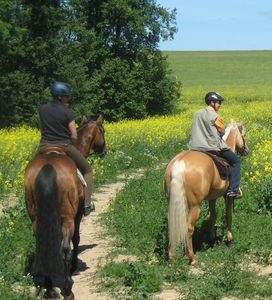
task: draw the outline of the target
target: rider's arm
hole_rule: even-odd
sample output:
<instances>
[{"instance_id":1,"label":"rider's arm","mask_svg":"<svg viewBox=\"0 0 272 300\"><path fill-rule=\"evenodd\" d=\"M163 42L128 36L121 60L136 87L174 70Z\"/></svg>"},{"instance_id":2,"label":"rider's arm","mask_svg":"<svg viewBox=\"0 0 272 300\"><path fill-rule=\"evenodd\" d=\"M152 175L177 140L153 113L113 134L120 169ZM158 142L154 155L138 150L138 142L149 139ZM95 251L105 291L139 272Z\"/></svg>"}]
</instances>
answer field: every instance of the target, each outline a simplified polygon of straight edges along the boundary
<instances>
[{"instance_id":1,"label":"rider's arm","mask_svg":"<svg viewBox=\"0 0 272 300\"><path fill-rule=\"evenodd\" d=\"M225 133L225 127L222 119L219 115L216 119L214 124L216 128L220 135L221 136L223 136Z\"/></svg>"},{"instance_id":2,"label":"rider's arm","mask_svg":"<svg viewBox=\"0 0 272 300\"><path fill-rule=\"evenodd\" d=\"M69 129L72 142L73 145L75 145L77 140L77 133L75 121L74 120L72 121L68 124L68 127Z\"/></svg>"}]
</instances>

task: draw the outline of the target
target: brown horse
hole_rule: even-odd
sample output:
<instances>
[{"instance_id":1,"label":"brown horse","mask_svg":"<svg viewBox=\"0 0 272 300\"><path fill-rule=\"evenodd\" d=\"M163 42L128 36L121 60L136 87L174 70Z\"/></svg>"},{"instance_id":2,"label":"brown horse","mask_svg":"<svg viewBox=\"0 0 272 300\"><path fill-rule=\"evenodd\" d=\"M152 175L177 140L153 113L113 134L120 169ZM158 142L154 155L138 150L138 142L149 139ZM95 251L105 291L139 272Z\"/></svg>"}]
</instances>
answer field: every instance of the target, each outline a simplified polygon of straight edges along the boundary
<instances>
[{"instance_id":1,"label":"brown horse","mask_svg":"<svg viewBox=\"0 0 272 300\"><path fill-rule=\"evenodd\" d=\"M200 208L201 202L205 199L209 201L211 229L210 232L210 237L213 242L216 238L216 231L215 227L216 217L215 207L217 198L224 195L226 206L227 232L227 240L230 244L234 242L231 230L232 222L233 200L225 196L229 185L229 181L220 177L218 170L212 158L203 152L187 150L180 153L171 160L166 169L165 182L165 189L168 202L168 220L169 242L169 258L175 257L177 245L181 242L184 243L186 253L189 259L190 264L194 264L196 260L193 248L193 243L192 239L194 231L195 224L200 214ZM245 141L245 129L243 125L232 121L227 127L224 139L233 152L236 151L242 155L247 155L249 150Z\"/></svg>"},{"instance_id":2,"label":"brown horse","mask_svg":"<svg viewBox=\"0 0 272 300\"><path fill-rule=\"evenodd\" d=\"M65 299L74 299L72 288L73 282L71 273L77 269L78 259L78 248L80 237L79 233L80 223L83 215L84 193L83 185L77 174L77 169L73 160L69 158L61 148L53 147L49 147L48 149L36 155L29 163L26 168L24 180L25 188L25 200L28 213L31 220L33 229L36 239L36 245L35 256L32 271L33 277L36 284L46 289L45 297L52 299L60 297L53 287L59 287ZM100 115L96 121L90 122L84 119L84 125L78 129L78 138L77 147L86 158L91 149L96 153L101 156L105 154L105 141L102 115ZM70 246L71 240L73 245L73 252Z\"/></svg>"}]
</instances>

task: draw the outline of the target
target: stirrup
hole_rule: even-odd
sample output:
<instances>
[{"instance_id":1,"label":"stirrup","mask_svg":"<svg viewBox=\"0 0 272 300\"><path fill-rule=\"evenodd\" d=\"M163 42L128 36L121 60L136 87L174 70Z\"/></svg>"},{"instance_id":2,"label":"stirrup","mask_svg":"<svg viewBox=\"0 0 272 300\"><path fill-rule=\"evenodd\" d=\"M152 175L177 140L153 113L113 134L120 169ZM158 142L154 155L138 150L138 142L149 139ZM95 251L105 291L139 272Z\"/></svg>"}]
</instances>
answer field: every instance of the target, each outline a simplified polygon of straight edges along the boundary
<instances>
[{"instance_id":1,"label":"stirrup","mask_svg":"<svg viewBox=\"0 0 272 300\"><path fill-rule=\"evenodd\" d=\"M228 191L226 195L228 198L237 199L238 199L242 198L243 194L241 189L239 187L238 191Z\"/></svg>"},{"instance_id":2,"label":"stirrup","mask_svg":"<svg viewBox=\"0 0 272 300\"><path fill-rule=\"evenodd\" d=\"M88 216L91 212L95 211L95 206L93 202L91 202L90 205L84 206L84 216Z\"/></svg>"}]
</instances>

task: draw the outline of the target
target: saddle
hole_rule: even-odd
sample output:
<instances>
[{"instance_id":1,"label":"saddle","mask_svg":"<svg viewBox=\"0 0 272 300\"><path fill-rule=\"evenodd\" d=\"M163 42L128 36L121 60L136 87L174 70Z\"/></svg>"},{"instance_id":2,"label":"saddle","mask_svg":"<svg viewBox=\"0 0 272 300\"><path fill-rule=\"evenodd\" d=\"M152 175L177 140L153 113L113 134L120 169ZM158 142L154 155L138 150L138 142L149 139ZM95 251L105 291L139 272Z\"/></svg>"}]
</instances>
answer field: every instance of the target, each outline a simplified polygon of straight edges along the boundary
<instances>
[{"instance_id":1,"label":"saddle","mask_svg":"<svg viewBox=\"0 0 272 300\"><path fill-rule=\"evenodd\" d=\"M40 147L38 151L40 155L41 154L49 154L53 153L55 154L66 155L65 151L60 147L54 146L43 146L45 147Z\"/></svg>"},{"instance_id":2,"label":"saddle","mask_svg":"<svg viewBox=\"0 0 272 300\"><path fill-rule=\"evenodd\" d=\"M40 154L51 154L66 155L65 151L60 147L56 146L45 146L40 148L39 151ZM87 184L80 170L77 167L77 175L80 181L85 188L87 185Z\"/></svg>"},{"instance_id":3,"label":"saddle","mask_svg":"<svg viewBox=\"0 0 272 300\"><path fill-rule=\"evenodd\" d=\"M221 157L215 152L209 152L201 151L206 154L213 159L214 162L217 168L221 178L225 180L229 180L231 175L231 167L227 160Z\"/></svg>"}]
</instances>

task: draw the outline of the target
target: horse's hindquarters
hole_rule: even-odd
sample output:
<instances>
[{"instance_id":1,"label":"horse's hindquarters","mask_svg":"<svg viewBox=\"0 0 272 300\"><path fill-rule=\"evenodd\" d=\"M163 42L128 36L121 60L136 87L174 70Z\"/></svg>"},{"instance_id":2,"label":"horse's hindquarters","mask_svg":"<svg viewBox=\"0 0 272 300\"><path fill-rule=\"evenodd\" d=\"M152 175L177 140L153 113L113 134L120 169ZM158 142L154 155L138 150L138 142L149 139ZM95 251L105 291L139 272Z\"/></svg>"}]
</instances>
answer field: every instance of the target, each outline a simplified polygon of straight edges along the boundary
<instances>
[{"instance_id":1,"label":"horse's hindquarters","mask_svg":"<svg viewBox=\"0 0 272 300\"><path fill-rule=\"evenodd\" d=\"M199 217L200 211L200 205L203 200L212 197L216 198L224 194L226 186L226 181L222 181L216 168L216 167L211 158L204 153L195 151L184 151L177 155L169 164L166 170L165 183L166 193L168 197L168 218L169 240L169 256L174 256L175 250L178 243L183 242L185 245L185 249L191 263L195 263L195 257L193 249L192 237L194 232L195 223Z\"/></svg>"},{"instance_id":2,"label":"horse's hindquarters","mask_svg":"<svg viewBox=\"0 0 272 300\"><path fill-rule=\"evenodd\" d=\"M30 218L33 223L36 239L36 247L35 260L32 273L34 277L34 282L42 286L50 293L54 285L65 289L65 282L69 282L70 274L70 242L74 233L75 218L79 207L78 186L78 181L75 163L68 157L64 155L50 154L42 154L37 156L28 164L25 174L25 199L27 208ZM71 293L72 284L67 290L67 294ZM63 254L59 251L63 249Z\"/></svg>"}]
</instances>

